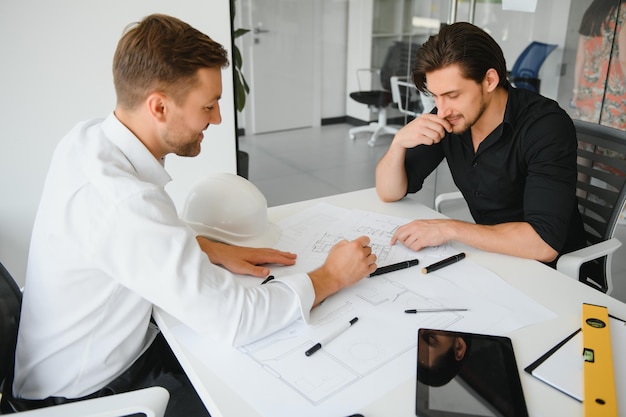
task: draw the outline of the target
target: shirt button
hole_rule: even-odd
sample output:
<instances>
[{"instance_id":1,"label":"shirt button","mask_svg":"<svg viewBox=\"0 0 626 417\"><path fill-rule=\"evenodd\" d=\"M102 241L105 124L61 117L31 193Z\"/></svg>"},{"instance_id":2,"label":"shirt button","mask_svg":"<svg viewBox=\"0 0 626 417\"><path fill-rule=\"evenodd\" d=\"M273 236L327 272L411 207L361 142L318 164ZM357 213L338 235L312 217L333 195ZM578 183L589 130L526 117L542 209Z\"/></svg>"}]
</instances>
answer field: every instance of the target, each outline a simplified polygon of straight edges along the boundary
<instances>
[{"instance_id":1,"label":"shirt button","mask_svg":"<svg viewBox=\"0 0 626 417\"><path fill-rule=\"evenodd\" d=\"M477 164L479 163L475 162L471 165L475 168L479 165Z\"/></svg>"}]
</instances>

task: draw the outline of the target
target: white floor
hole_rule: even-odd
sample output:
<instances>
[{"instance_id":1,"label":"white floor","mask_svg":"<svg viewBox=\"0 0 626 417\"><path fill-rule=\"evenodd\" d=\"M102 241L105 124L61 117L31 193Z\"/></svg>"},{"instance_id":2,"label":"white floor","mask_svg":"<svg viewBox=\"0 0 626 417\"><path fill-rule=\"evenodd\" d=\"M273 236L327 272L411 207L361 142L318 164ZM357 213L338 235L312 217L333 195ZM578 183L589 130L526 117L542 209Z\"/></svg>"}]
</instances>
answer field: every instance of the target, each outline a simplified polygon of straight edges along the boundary
<instances>
[{"instance_id":1,"label":"white floor","mask_svg":"<svg viewBox=\"0 0 626 417\"><path fill-rule=\"evenodd\" d=\"M375 187L374 169L376 164L385 152L391 140L391 136L382 136L374 148L367 145L368 135L359 136L354 140L349 139L348 130L351 126L347 124L336 124L314 128L294 130L264 134L243 136L239 138L239 149L249 154L249 168L248 179L262 191L271 206L368 188ZM417 195L419 202L433 208L435 193L447 192L455 189L448 170L444 163L437 171L436 180L434 175L428 178L423 188ZM613 257L613 276L614 288L612 296L626 302L626 244ZM451 217L469 219L469 215L463 207L445 207L445 214ZM618 226L616 237L626 243L626 226Z\"/></svg>"}]
</instances>

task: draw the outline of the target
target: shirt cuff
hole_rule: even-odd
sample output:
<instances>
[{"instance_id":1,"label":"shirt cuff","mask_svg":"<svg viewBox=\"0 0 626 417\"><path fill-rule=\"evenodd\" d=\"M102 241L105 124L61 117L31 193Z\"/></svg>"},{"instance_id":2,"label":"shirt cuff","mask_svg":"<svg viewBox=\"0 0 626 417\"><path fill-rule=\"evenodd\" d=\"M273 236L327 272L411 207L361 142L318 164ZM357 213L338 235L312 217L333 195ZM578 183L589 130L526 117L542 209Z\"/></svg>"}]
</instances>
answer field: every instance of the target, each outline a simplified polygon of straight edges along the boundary
<instances>
[{"instance_id":1,"label":"shirt cuff","mask_svg":"<svg viewBox=\"0 0 626 417\"><path fill-rule=\"evenodd\" d=\"M310 323L309 318L311 309L312 309L315 298L315 292L311 281L308 275L303 273L282 277L272 282L280 282L289 287L289 289L293 291L298 298L301 316L306 323Z\"/></svg>"}]
</instances>

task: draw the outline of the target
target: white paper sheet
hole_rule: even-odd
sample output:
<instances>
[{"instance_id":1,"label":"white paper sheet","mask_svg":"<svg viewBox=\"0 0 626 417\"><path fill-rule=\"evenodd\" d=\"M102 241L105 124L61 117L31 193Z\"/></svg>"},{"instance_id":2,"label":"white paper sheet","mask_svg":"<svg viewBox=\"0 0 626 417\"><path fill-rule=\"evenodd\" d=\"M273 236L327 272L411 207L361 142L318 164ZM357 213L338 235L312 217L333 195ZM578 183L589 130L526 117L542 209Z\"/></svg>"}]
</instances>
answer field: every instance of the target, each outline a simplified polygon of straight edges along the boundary
<instances>
[{"instance_id":1,"label":"white paper sheet","mask_svg":"<svg viewBox=\"0 0 626 417\"><path fill-rule=\"evenodd\" d=\"M580 330L576 335L552 354L531 372L532 375L572 397L579 401L583 401L583 336ZM613 364L618 407L620 417L626 417L626 356L624 352L626 345L626 322L610 316L609 323L613 356Z\"/></svg>"}]
</instances>

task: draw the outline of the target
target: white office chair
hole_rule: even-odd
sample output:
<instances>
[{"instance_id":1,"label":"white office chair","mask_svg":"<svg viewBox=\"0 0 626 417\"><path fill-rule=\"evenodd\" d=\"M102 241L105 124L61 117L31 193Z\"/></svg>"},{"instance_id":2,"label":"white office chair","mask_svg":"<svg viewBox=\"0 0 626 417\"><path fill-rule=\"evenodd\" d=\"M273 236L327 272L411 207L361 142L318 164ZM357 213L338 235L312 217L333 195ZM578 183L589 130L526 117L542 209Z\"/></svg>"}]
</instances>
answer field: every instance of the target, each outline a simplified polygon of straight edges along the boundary
<instances>
[{"instance_id":1,"label":"white office chair","mask_svg":"<svg viewBox=\"0 0 626 417\"><path fill-rule=\"evenodd\" d=\"M126 416L134 414L142 413L149 417L163 417L169 398L169 393L165 388L159 387L151 387L135 391L98 398L70 403L34 410L16 413L15 415L21 417L115 417Z\"/></svg>"},{"instance_id":2,"label":"white office chair","mask_svg":"<svg viewBox=\"0 0 626 417\"><path fill-rule=\"evenodd\" d=\"M442 193L437 195L435 199L434 207L436 211L442 213L442 207L445 203L449 201L453 201L463 199L463 194L459 191L453 191L455 192Z\"/></svg>"},{"instance_id":3,"label":"white office chair","mask_svg":"<svg viewBox=\"0 0 626 417\"><path fill-rule=\"evenodd\" d=\"M414 84L409 81L409 77L405 76L392 76L390 80L391 85L392 99L399 111L412 117L415 117L423 113L428 113L436 106L431 96L425 94L418 90Z\"/></svg>"}]
</instances>

